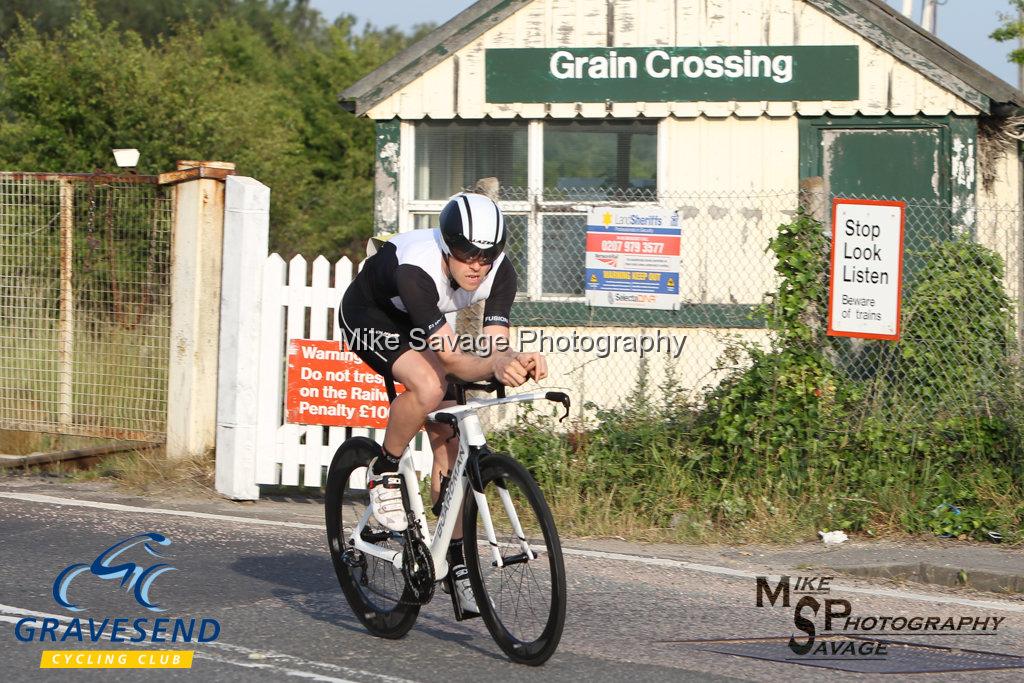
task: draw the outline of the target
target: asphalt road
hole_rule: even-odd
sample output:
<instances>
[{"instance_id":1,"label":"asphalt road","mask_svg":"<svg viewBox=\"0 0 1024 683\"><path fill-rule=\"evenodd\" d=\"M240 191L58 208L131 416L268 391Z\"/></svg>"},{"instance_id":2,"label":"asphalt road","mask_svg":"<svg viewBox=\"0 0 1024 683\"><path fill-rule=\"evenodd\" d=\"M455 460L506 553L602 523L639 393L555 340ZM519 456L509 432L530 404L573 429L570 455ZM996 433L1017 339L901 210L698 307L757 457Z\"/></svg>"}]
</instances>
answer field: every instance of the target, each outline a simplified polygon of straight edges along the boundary
<instances>
[{"instance_id":1,"label":"asphalt road","mask_svg":"<svg viewBox=\"0 0 1024 683\"><path fill-rule=\"evenodd\" d=\"M116 509L60 504L58 498L37 498L0 485L0 645L3 681L70 680L130 680L275 681L291 677L327 681L460 681L464 680L643 681L763 681L878 680L878 674L849 673L820 666L851 666L849 655L809 666L785 647L790 634L806 635L794 628L793 608L755 606L755 579L736 568L698 567L647 556L639 545L627 556L603 553L567 539L566 547L582 549L567 555L569 613L560 649L543 668L535 669L509 663L479 620L455 622L447 597L439 593L407 638L389 642L369 636L350 612L334 576L323 533L309 509L291 519L279 507L269 525L228 515L193 517L159 513L132 504ZM79 642L18 642L14 623L34 613L62 618L155 618L113 581L102 581L85 573L74 580L72 594L84 611L75 614L57 604L51 592L55 577L71 563L90 563L100 552L120 540L149 530L164 534L173 542L166 549L174 568L154 581L150 597L168 610L159 617L216 619L222 628L217 641L193 646L197 657L189 670L52 671L39 669L42 650L155 648L159 646ZM960 666L977 666L987 658L1001 665L1024 666L1024 660L957 653L957 648L1024 657L1024 602L937 592L885 590L868 582L844 579L830 593L811 596L820 599L847 599L856 615L1003 618L995 632L916 634L886 638L935 646L924 650L891 645L887 655L854 665L898 669L912 660L941 668L943 656ZM1024 668L991 671L919 674L929 680L1020 681ZM789 657L791 661L776 662L729 654L739 647ZM821 631L824 616L805 611ZM771 639L761 643L720 641L755 638ZM258 506L245 514L259 518Z\"/></svg>"}]
</instances>

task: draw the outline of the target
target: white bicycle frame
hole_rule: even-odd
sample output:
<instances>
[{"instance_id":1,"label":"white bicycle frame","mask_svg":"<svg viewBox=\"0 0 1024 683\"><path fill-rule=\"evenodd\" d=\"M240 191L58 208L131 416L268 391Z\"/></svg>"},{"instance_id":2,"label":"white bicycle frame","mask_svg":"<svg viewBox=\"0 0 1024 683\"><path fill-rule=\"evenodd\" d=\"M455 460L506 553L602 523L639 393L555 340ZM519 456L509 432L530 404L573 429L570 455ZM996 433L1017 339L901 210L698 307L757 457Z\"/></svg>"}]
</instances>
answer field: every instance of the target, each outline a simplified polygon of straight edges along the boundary
<instances>
[{"instance_id":1,"label":"white bicycle frame","mask_svg":"<svg viewBox=\"0 0 1024 683\"><path fill-rule=\"evenodd\" d=\"M459 438L459 450L443 500L434 535L430 533L411 456L407 453L400 461L399 470L409 495L411 508L424 540L430 549L436 581L442 579L448 574L447 553L458 514L460 514L466 490L470 488L466 467L471 447L483 447L486 441L476 410L497 405L547 399L547 391L539 391L502 398L469 401L465 404L437 410L428 414L428 420L438 422L437 415L444 412L457 418ZM351 536L355 549L393 564L399 570L402 566L402 554L362 540L361 533L372 514L368 505ZM485 494L473 491L484 531L490 546L495 567L504 567ZM523 552L528 560L535 560L538 556L527 540L508 492L505 488L498 487L498 493Z\"/></svg>"}]
</instances>

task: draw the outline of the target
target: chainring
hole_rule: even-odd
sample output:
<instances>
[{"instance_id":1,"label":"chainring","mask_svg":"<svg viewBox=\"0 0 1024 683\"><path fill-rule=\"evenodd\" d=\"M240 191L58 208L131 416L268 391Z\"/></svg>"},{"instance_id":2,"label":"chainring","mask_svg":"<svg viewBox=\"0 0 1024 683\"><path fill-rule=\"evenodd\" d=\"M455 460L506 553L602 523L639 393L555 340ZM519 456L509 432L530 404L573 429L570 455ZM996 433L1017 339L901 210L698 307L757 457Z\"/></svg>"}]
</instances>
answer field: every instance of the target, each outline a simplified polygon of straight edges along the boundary
<instances>
[{"instance_id":1,"label":"chainring","mask_svg":"<svg viewBox=\"0 0 1024 683\"><path fill-rule=\"evenodd\" d=\"M429 549L422 539L409 536L405 540L402 558L402 573L406 583L406 593L403 597L403 602L411 602L415 604L426 604L432 599L435 587L435 577L432 558Z\"/></svg>"}]
</instances>

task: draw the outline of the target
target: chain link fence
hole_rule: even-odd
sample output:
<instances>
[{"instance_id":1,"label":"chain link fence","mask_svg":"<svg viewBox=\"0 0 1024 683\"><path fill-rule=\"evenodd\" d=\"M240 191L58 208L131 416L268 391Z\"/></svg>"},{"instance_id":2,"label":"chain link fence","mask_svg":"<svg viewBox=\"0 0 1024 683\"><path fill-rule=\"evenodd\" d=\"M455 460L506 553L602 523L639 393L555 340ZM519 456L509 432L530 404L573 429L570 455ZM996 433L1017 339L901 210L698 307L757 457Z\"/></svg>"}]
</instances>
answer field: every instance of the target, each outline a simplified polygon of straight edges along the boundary
<instances>
[{"instance_id":1,"label":"chain link fence","mask_svg":"<svg viewBox=\"0 0 1024 683\"><path fill-rule=\"evenodd\" d=\"M173 206L170 191L158 185L156 176L74 175L0 173L0 428L161 442L165 437L170 295L169 288L170 242Z\"/></svg>"},{"instance_id":2,"label":"chain link fence","mask_svg":"<svg viewBox=\"0 0 1024 683\"><path fill-rule=\"evenodd\" d=\"M871 417L906 426L939 423L955 410L972 415L1015 410L1021 283L1021 215L1019 207L906 199L902 302L902 332L899 342L833 337L825 335L832 197L823 193L777 192L674 195L648 190L578 188L536 193L505 187L500 196L511 230L508 250L518 272L520 296L512 312L521 348L546 352L552 369L548 385L568 387L577 396L578 418L593 418L596 409L615 410L644 401L685 403L698 413L725 383L738 381L761 353L797 352L780 321L780 286L792 289L794 281L817 283L802 315L809 336L799 341L800 352L819 356L831 379L818 390L842 392L848 418L862 424ZM639 214L653 207L678 211L682 230L679 281L680 304L674 311L588 306L584 298L587 212L594 206L634 207ZM819 241L779 255L771 247L781 228L802 218L814 225ZM780 261L799 260L801 273L786 279L779 269ZM844 197L850 199L898 200L894 197Z\"/></svg>"}]
</instances>

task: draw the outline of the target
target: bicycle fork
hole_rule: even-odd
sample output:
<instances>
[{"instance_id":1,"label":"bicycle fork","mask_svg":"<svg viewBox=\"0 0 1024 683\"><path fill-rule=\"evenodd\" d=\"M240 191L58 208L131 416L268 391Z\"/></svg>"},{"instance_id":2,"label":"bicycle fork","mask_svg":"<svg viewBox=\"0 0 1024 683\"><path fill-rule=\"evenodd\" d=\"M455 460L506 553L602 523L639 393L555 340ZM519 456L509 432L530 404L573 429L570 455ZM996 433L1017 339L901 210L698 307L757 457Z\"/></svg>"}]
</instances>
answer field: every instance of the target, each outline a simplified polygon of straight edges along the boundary
<instances>
[{"instance_id":1,"label":"bicycle fork","mask_svg":"<svg viewBox=\"0 0 1024 683\"><path fill-rule=\"evenodd\" d=\"M480 471L480 461L488 452L478 416L474 413L464 413L459 421L465 435L464 446L460 442L460 448L465 447L471 456L467 460L467 475L493 559L492 566L499 568L510 564L510 560L521 561L534 560L537 556L529 546L508 491L500 479L495 482L503 507L514 532L518 539L523 553L509 558L502 557L486 497L483 491L483 483Z\"/></svg>"}]
</instances>

